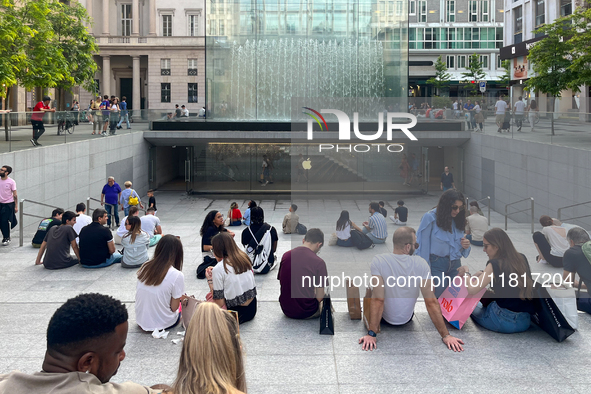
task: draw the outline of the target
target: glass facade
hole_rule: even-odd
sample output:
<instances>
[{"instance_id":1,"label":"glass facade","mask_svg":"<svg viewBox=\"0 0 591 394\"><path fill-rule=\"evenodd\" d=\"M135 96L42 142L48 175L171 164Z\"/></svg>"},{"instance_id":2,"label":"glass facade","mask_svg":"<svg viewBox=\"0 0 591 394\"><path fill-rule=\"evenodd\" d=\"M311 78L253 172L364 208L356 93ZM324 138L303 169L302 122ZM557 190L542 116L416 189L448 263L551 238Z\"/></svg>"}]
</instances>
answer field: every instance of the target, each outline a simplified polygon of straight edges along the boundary
<instances>
[{"instance_id":1,"label":"glass facade","mask_svg":"<svg viewBox=\"0 0 591 394\"><path fill-rule=\"evenodd\" d=\"M372 0L279 0L274 2L262 0L208 0L206 16L206 104L208 119L282 121L290 121L292 98L352 98L378 102L382 97L401 98L406 97L408 52L407 39L407 4Z\"/></svg>"},{"instance_id":2,"label":"glass facade","mask_svg":"<svg viewBox=\"0 0 591 394\"><path fill-rule=\"evenodd\" d=\"M503 28L487 27L433 28L429 27L425 28L422 27L418 28L409 28L409 49L484 49L488 48L493 49L503 47Z\"/></svg>"}]
</instances>

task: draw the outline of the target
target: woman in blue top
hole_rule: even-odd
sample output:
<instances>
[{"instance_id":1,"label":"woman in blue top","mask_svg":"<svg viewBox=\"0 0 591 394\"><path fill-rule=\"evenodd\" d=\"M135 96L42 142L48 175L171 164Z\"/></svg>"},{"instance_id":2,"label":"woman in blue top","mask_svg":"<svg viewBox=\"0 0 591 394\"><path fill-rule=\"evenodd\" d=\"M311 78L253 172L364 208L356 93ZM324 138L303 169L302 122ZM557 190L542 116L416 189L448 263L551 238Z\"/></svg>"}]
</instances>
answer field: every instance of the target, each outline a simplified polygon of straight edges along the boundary
<instances>
[{"instance_id":1,"label":"woman in blue top","mask_svg":"<svg viewBox=\"0 0 591 394\"><path fill-rule=\"evenodd\" d=\"M248 207L245 211L243 215L243 222L246 226L250 226L251 224L251 208L253 208L257 206L256 202L253 200L252 200L248 203Z\"/></svg>"},{"instance_id":2,"label":"woman in blue top","mask_svg":"<svg viewBox=\"0 0 591 394\"><path fill-rule=\"evenodd\" d=\"M451 189L444 192L440 197L437 207L429 211L422 217L420 225L417 231L417 240L419 246L416 252L430 264L433 280L435 296L440 296L453 278L457 275L463 276L468 270L468 266L461 266L460 259L469 255L470 251L470 242L465 237L464 231L466 220L463 194L456 190Z\"/></svg>"}]
</instances>

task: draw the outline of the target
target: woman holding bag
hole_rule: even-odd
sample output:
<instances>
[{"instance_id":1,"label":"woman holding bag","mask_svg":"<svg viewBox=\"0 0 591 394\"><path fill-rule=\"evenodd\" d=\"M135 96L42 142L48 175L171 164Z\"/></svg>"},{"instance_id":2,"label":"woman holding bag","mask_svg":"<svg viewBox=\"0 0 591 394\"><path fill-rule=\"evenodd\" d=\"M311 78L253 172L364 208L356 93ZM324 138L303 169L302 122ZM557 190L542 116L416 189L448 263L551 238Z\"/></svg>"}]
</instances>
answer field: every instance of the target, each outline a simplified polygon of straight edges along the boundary
<instances>
[{"instance_id":1,"label":"woman holding bag","mask_svg":"<svg viewBox=\"0 0 591 394\"><path fill-rule=\"evenodd\" d=\"M494 294L494 298L483 298L487 306L479 302L472 314L472 318L480 325L489 330L502 333L514 333L526 331L530 327L531 316L534 312L533 294L534 284L528 262L525 256L517 251L507 234L501 228L493 228L485 233L483 239L483 249L489 258L485 270L473 275L479 279L468 279L466 284L469 294L475 294L490 284Z\"/></svg>"},{"instance_id":2,"label":"woman holding bag","mask_svg":"<svg viewBox=\"0 0 591 394\"><path fill-rule=\"evenodd\" d=\"M141 209L144 209L143 205L139 196L131 187L133 182L127 180L124 184L125 188L121 193L120 202L121 206L121 210L124 210L125 216L129 216L129 210L130 206L134 206L139 205Z\"/></svg>"}]
</instances>

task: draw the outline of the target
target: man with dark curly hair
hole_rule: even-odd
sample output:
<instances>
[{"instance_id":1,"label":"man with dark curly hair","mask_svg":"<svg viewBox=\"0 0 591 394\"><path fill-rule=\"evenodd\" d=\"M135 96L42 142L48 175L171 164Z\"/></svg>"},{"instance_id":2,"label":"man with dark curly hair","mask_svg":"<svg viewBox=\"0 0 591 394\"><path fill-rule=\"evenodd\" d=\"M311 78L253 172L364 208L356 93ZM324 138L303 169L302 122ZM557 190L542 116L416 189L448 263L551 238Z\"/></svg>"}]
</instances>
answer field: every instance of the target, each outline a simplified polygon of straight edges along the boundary
<instances>
[{"instance_id":1,"label":"man with dark curly hair","mask_svg":"<svg viewBox=\"0 0 591 394\"><path fill-rule=\"evenodd\" d=\"M116 373L126 354L124 350L128 329L128 314L126 308L120 301L105 295L92 293L82 294L70 299L55 312L49 323L47 331L47 348L41 371L30 375L15 371L6 375L0 375L0 393L23 394L38 394L58 391L62 394L107 393L144 394L159 393L158 388L168 388L161 385L150 388L131 382L117 384L108 382Z\"/></svg>"}]
</instances>

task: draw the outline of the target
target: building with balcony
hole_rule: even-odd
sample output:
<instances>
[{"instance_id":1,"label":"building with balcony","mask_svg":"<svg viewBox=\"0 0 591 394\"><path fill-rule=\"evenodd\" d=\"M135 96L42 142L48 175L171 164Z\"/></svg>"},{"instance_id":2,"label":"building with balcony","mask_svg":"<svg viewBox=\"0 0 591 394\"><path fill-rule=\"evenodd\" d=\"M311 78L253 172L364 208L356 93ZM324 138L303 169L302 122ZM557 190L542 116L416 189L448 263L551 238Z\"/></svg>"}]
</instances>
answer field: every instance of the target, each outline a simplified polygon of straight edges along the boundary
<instances>
[{"instance_id":1,"label":"building with balcony","mask_svg":"<svg viewBox=\"0 0 591 394\"><path fill-rule=\"evenodd\" d=\"M409 96L429 97L434 95L433 87L426 84L427 79L436 75L434 65L440 55L446 64L451 77L449 92L439 92L439 94L453 97L466 95L462 73L466 71L470 56L476 53L483 65L483 70L486 74L487 90L485 95L492 98L505 88L496 83L504 73L499 55L503 40L504 13L502 0L408 0L409 36ZM396 7L397 1L387 3Z\"/></svg>"},{"instance_id":2,"label":"building with balcony","mask_svg":"<svg viewBox=\"0 0 591 394\"><path fill-rule=\"evenodd\" d=\"M79 101L84 108L95 94L107 95L126 96L129 108L134 109L173 109L175 104L184 105L193 113L205 105L205 5L203 1L178 0L172 3L162 0L81 0L95 24L90 28L99 46L99 52L95 57L100 70L96 76L96 87L95 92L80 91Z\"/></svg>"}]
</instances>

